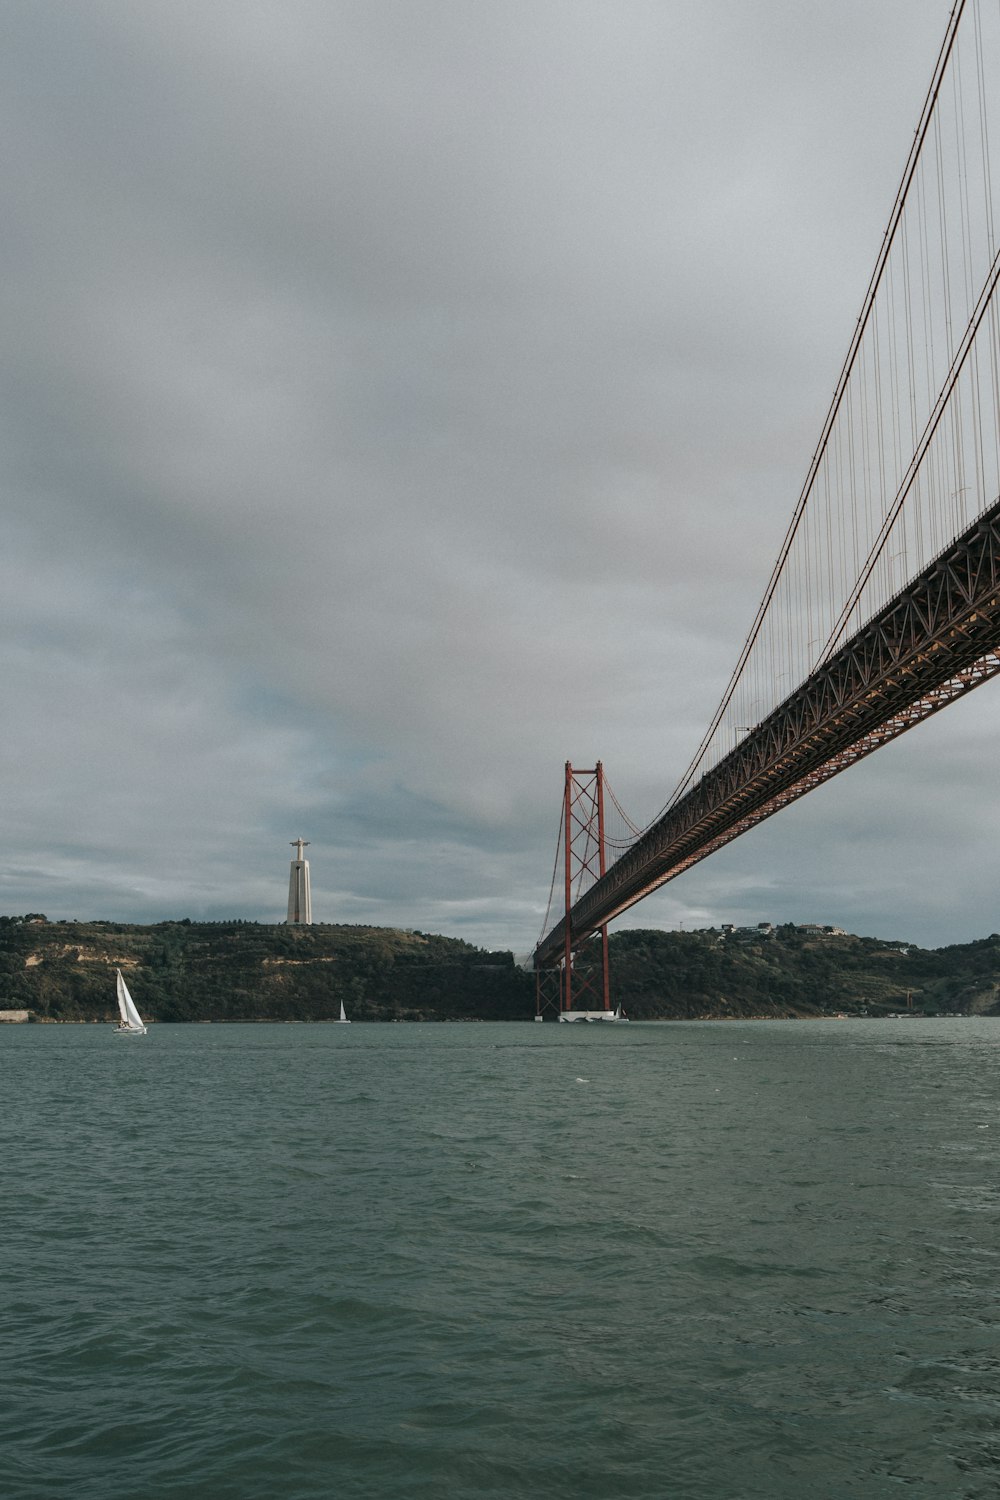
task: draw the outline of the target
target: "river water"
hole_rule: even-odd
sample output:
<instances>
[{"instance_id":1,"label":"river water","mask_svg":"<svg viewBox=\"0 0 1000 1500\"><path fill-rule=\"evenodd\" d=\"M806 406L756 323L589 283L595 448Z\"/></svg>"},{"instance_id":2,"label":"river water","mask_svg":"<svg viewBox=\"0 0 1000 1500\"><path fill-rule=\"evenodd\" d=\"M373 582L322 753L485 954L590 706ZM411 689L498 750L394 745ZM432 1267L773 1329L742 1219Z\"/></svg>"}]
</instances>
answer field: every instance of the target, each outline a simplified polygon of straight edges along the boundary
<instances>
[{"instance_id":1,"label":"river water","mask_svg":"<svg viewBox=\"0 0 1000 1500\"><path fill-rule=\"evenodd\" d=\"M0 1027L4 1127L2 1273L4 1372L0 1385L0 1494L15 1500L282 1500L551 1497L555 1500L833 1500L896 1495L994 1500L1000 1489L1000 1021L902 1020L561 1027L532 1025L153 1026L145 1038L116 1038L107 1026Z\"/></svg>"}]
</instances>

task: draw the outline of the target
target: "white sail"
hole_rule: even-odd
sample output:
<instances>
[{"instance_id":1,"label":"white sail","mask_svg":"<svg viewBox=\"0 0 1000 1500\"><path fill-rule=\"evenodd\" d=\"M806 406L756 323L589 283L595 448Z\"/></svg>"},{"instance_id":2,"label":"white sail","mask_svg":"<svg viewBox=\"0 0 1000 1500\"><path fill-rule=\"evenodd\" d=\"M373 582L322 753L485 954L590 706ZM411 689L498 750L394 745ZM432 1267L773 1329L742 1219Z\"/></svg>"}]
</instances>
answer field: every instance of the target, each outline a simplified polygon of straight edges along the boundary
<instances>
[{"instance_id":1,"label":"white sail","mask_svg":"<svg viewBox=\"0 0 1000 1500\"><path fill-rule=\"evenodd\" d=\"M146 1029L140 1017L120 970L116 970L117 999L121 1018L121 1029L132 1032L144 1034Z\"/></svg>"},{"instance_id":2,"label":"white sail","mask_svg":"<svg viewBox=\"0 0 1000 1500\"><path fill-rule=\"evenodd\" d=\"M340 1004L340 1014L338 1020L338 1024L351 1024L347 1018L343 1000Z\"/></svg>"}]
</instances>

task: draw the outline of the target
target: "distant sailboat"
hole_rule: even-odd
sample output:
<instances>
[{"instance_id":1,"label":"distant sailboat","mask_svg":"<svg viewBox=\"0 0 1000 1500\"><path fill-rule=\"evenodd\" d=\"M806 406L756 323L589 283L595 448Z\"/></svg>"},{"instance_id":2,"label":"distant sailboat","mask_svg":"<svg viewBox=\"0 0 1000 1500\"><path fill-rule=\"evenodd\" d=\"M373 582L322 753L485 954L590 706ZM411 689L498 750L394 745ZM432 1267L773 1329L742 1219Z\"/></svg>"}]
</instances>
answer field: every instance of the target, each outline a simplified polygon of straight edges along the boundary
<instances>
[{"instance_id":1,"label":"distant sailboat","mask_svg":"<svg viewBox=\"0 0 1000 1500\"><path fill-rule=\"evenodd\" d=\"M343 1001L340 1002L340 1014L336 1024L351 1024L348 1018L347 1018Z\"/></svg>"},{"instance_id":2,"label":"distant sailboat","mask_svg":"<svg viewBox=\"0 0 1000 1500\"><path fill-rule=\"evenodd\" d=\"M117 998L120 1015L120 1022L115 1028L115 1034L146 1035L146 1028L141 1019L120 970L116 969Z\"/></svg>"}]
</instances>

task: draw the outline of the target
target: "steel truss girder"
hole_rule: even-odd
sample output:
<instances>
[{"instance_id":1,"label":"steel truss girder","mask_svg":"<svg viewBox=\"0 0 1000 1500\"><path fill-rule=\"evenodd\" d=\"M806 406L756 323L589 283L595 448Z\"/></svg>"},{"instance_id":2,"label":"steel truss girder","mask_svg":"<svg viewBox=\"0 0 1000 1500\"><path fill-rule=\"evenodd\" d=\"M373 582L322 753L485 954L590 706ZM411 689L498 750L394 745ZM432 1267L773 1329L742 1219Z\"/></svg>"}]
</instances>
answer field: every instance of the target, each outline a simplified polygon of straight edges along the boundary
<instances>
[{"instance_id":1,"label":"steel truss girder","mask_svg":"<svg viewBox=\"0 0 1000 1500\"><path fill-rule=\"evenodd\" d=\"M1000 672L1000 504L999 500L841 647L620 857L540 942L535 952L535 965L544 966L566 947L567 931L574 946L655 889L810 790Z\"/></svg>"}]
</instances>

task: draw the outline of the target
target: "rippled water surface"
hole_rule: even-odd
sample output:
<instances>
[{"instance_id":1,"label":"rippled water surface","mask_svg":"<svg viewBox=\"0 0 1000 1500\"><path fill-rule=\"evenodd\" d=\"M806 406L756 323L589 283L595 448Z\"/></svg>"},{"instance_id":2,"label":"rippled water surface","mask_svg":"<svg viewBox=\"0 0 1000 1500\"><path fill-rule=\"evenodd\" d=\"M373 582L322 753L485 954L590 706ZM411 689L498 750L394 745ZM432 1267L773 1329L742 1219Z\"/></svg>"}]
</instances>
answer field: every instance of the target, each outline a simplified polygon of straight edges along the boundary
<instances>
[{"instance_id":1,"label":"rippled water surface","mask_svg":"<svg viewBox=\"0 0 1000 1500\"><path fill-rule=\"evenodd\" d=\"M1000 1021L894 1021L581 1027L520 1025L154 1026L145 1038L116 1038L107 1026L0 1027L4 1128L2 1275L4 1371L0 1387L0 1494L16 1500L202 1500L523 1496L605 1500L836 1500L840 1497L995 1497L1000 1491Z\"/></svg>"}]
</instances>

